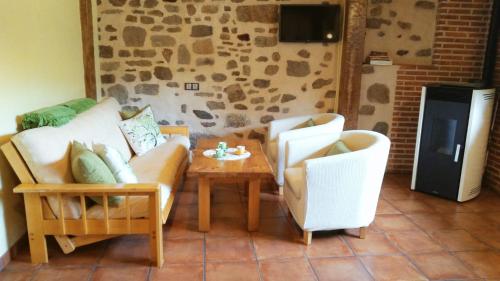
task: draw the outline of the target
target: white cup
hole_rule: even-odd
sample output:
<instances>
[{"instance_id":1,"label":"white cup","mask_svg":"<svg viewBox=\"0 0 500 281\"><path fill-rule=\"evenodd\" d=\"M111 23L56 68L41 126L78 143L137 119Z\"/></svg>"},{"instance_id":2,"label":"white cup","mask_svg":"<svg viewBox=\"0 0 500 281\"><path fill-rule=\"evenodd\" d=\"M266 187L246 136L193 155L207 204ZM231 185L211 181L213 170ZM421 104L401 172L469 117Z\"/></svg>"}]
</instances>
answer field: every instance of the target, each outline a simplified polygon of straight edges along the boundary
<instances>
[{"instance_id":1,"label":"white cup","mask_svg":"<svg viewBox=\"0 0 500 281\"><path fill-rule=\"evenodd\" d=\"M236 147L239 154L241 154L245 153L245 146L240 146L242 145Z\"/></svg>"}]
</instances>

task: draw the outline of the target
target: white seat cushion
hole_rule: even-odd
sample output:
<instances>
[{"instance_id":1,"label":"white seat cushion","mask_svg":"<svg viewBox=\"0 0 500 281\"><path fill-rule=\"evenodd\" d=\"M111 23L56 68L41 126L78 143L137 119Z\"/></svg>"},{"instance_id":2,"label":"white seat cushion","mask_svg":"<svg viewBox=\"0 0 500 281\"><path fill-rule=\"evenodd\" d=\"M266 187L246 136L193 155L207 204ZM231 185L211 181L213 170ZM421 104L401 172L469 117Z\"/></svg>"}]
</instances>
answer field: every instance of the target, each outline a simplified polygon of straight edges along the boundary
<instances>
[{"instance_id":1,"label":"white seat cushion","mask_svg":"<svg viewBox=\"0 0 500 281\"><path fill-rule=\"evenodd\" d=\"M303 168L287 168L285 171L285 178L287 185L290 189L295 197L298 199L300 199L302 195L302 190L305 183L304 176L304 172Z\"/></svg>"},{"instance_id":2,"label":"white seat cushion","mask_svg":"<svg viewBox=\"0 0 500 281\"><path fill-rule=\"evenodd\" d=\"M175 181L175 177L179 168L184 160L188 157L188 149L190 145L188 137L180 136L176 135L168 138L165 143L149 151L145 154L141 156L134 156L129 163L134 171L140 183L161 183L161 205L163 209L169 198ZM148 217L148 198L145 196L130 197L131 217L135 218ZM117 207L109 208L109 218L126 218L125 200ZM104 212L101 205L96 205L88 210L87 216L90 218L103 218Z\"/></svg>"},{"instance_id":3,"label":"white seat cushion","mask_svg":"<svg viewBox=\"0 0 500 281\"><path fill-rule=\"evenodd\" d=\"M174 183L176 172L183 160L187 157L190 144L188 137L175 135L176 136L169 137L165 143L158 146L141 156L135 156L131 159L130 164L140 183L162 183L170 186Z\"/></svg>"},{"instance_id":4,"label":"white seat cushion","mask_svg":"<svg viewBox=\"0 0 500 281\"><path fill-rule=\"evenodd\" d=\"M271 160L274 162L276 162L278 152L278 148L277 141L273 141L269 143L269 148Z\"/></svg>"}]
</instances>

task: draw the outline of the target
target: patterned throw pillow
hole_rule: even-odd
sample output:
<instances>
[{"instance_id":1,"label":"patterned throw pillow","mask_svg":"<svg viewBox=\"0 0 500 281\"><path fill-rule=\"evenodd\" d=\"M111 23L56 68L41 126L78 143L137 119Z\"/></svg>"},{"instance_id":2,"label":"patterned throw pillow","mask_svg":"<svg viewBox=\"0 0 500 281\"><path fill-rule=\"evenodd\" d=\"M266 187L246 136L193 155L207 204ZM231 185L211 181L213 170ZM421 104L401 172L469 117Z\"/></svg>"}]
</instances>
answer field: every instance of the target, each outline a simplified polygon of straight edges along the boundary
<instances>
[{"instance_id":1,"label":"patterned throw pillow","mask_svg":"<svg viewBox=\"0 0 500 281\"><path fill-rule=\"evenodd\" d=\"M166 142L165 138L161 133L158 124L155 122L152 110L150 106L148 106L132 118L120 122L119 126L126 138L129 144L137 155L140 156L159 145L160 145Z\"/></svg>"}]
</instances>

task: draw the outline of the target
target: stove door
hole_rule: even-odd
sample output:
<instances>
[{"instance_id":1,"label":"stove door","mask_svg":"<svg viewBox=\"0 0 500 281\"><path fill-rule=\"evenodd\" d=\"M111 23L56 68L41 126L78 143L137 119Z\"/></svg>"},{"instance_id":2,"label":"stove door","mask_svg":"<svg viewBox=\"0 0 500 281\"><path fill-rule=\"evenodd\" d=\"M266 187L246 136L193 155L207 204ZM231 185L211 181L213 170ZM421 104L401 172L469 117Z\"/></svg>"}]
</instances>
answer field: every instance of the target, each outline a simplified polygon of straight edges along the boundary
<instances>
[{"instance_id":1,"label":"stove door","mask_svg":"<svg viewBox=\"0 0 500 281\"><path fill-rule=\"evenodd\" d=\"M464 151L470 108L470 103L463 99L453 100L452 96L441 98L443 95L433 95L431 90L425 104L417 173L416 190L437 195L443 197L456 200L458 195Z\"/></svg>"}]
</instances>

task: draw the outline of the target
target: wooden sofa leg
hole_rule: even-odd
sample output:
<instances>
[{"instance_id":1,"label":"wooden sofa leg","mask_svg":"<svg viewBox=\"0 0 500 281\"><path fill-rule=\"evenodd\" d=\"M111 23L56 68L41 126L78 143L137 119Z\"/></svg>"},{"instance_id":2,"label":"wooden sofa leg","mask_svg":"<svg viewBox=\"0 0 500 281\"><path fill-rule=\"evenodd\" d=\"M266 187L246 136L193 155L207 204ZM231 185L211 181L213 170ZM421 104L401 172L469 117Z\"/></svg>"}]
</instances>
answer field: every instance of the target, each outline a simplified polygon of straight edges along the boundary
<instances>
[{"instance_id":1,"label":"wooden sofa leg","mask_svg":"<svg viewBox=\"0 0 500 281\"><path fill-rule=\"evenodd\" d=\"M303 234L303 241L305 245L310 245L312 240L312 231L305 231L304 229Z\"/></svg>"},{"instance_id":2,"label":"wooden sofa leg","mask_svg":"<svg viewBox=\"0 0 500 281\"><path fill-rule=\"evenodd\" d=\"M150 234L150 250L152 257L152 259L153 263L156 267L161 268L163 263L163 251L162 247L163 247L162 243L162 239L161 234L159 238L158 235Z\"/></svg>"},{"instance_id":3,"label":"wooden sofa leg","mask_svg":"<svg viewBox=\"0 0 500 281\"><path fill-rule=\"evenodd\" d=\"M159 268L161 268L163 264L163 248L162 225L160 205L161 205L159 193L157 193L153 196L150 196L149 204L150 208L149 218L150 222L149 240L151 257L154 265Z\"/></svg>"},{"instance_id":4,"label":"wooden sofa leg","mask_svg":"<svg viewBox=\"0 0 500 281\"><path fill-rule=\"evenodd\" d=\"M31 261L33 264L48 263L48 254L47 250L46 239L43 230L43 219L42 202L41 198L39 194L31 194L24 194L24 200L25 204L27 225L30 250L31 257Z\"/></svg>"},{"instance_id":5,"label":"wooden sofa leg","mask_svg":"<svg viewBox=\"0 0 500 281\"><path fill-rule=\"evenodd\" d=\"M360 227L359 230L359 238L361 239L365 239L366 235L367 228L365 227Z\"/></svg>"}]
</instances>

